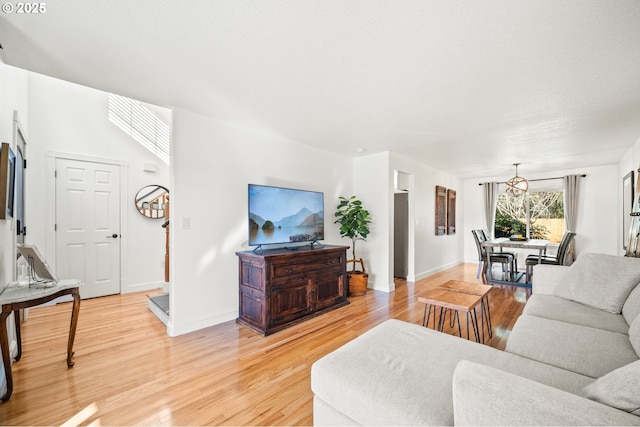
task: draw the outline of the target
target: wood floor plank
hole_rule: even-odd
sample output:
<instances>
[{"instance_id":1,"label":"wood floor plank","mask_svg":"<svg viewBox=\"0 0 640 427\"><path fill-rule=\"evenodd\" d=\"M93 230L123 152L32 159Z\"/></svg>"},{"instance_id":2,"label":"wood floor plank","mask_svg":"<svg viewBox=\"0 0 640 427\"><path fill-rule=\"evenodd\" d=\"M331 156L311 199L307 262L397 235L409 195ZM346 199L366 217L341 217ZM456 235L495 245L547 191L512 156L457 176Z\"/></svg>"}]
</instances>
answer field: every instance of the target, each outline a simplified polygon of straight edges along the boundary
<instances>
[{"instance_id":1,"label":"wood floor plank","mask_svg":"<svg viewBox=\"0 0 640 427\"><path fill-rule=\"evenodd\" d=\"M395 293L369 291L366 296L350 298L351 304L264 338L232 321L174 338L167 337L165 327L147 308L147 296L159 293L153 292L118 295L82 301L75 345L75 367L66 368L66 344L70 314L70 303L32 309L23 327L23 358L14 364L14 392L10 400L0 405L0 425L143 425L312 425L312 393L310 389L310 368L315 361L387 319L394 318L421 324L424 306L417 301L420 294L449 280L460 280L478 283L475 264L462 264L414 283L397 280ZM527 289L504 286L494 288L489 297L495 336L485 344L504 349L509 334L529 295ZM458 333L446 323L445 333ZM463 319L463 335L467 336Z\"/></svg>"}]
</instances>

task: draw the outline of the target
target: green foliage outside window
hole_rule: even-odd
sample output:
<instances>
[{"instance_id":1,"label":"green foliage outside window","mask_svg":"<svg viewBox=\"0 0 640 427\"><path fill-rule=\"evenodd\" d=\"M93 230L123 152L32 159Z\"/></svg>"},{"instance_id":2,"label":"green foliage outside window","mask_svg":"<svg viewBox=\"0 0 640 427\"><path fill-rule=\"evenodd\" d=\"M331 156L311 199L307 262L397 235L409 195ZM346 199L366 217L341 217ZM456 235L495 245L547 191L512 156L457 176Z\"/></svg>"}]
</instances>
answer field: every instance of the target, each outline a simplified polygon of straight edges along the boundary
<instances>
[{"instance_id":1,"label":"green foliage outside window","mask_svg":"<svg viewBox=\"0 0 640 427\"><path fill-rule=\"evenodd\" d=\"M499 195L497 205L495 227L495 237L509 237L514 234L526 236L527 212L526 206L529 202L529 226L530 232L529 237L533 239L549 239L550 230L542 223L546 219L564 219L563 195L562 191L557 191L553 192L530 192L518 197L514 197L503 194Z\"/></svg>"},{"instance_id":2,"label":"green foliage outside window","mask_svg":"<svg viewBox=\"0 0 640 427\"><path fill-rule=\"evenodd\" d=\"M495 232L495 237L509 237L515 234L518 235L526 236L526 224L525 220L521 220L510 216L506 216L498 212L496 213ZM544 225L534 223L536 220L532 220L530 228L530 238L535 239L547 239L549 231Z\"/></svg>"}]
</instances>

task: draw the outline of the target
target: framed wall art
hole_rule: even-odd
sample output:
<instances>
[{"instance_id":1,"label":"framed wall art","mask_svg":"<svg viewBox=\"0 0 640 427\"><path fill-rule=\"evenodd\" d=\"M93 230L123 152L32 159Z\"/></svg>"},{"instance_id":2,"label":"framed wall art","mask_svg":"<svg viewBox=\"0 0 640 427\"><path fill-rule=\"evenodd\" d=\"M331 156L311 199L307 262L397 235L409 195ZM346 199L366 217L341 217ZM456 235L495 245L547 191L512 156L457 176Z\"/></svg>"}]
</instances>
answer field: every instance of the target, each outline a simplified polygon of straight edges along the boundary
<instances>
[{"instance_id":1,"label":"framed wall art","mask_svg":"<svg viewBox=\"0 0 640 427\"><path fill-rule=\"evenodd\" d=\"M447 193L447 223L446 227L447 231L447 234L451 235L456 233L456 191L448 188Z\"/></svg>"},{"instance_id":2,"label":"framed wall art","mask_svg":"<svg viewBox=\"0 0 640 427\"><path fill-rule=\"evenodd\" d=\"M447 195L447 191L445 187L440 186L436 186L435 213L435 235L446 235L446 215L447 203L446 199Z\"/></svg>"}]
</instances>

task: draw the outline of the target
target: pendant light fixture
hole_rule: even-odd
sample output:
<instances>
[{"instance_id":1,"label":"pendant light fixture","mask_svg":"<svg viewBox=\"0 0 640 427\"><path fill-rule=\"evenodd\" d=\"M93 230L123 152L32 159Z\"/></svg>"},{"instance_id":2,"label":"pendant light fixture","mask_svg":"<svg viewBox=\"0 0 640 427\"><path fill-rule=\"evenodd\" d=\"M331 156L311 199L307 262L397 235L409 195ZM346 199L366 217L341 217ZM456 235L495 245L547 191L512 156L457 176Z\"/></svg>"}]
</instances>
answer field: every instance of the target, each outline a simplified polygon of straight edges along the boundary
<instances>
[{"instance_id":1,"label":"pendant light fixture","mask_svg":"<svg viewBox=\"0 0 640 427\"><path fill-rule=\"evenodd\" d=\"M525 193L528 189L528 181L524 178L520 177L518 174L518 167L520 163L516 163L512 164L516 167L516 172L514 177L510 179L506 182L506 193L510 195L515 197L520 196Z\"/></svg>"}]
</instances>

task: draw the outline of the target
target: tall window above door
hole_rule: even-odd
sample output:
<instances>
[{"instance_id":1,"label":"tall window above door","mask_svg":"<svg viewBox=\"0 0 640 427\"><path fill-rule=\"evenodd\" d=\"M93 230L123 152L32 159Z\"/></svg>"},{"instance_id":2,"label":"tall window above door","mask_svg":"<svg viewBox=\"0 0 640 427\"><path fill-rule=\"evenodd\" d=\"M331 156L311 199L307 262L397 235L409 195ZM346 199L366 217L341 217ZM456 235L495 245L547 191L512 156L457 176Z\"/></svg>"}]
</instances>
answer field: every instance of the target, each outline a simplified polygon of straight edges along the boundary
<instances>
[{"instance_id":1,"label":"tall window above door","mask_svg":"<svg viewBox=\"0 0 640 427\"><path fill-rule=\"evenodd\" d=\"M109 120L167 164L170 164L170 128L168 124L164 123L160 117L141 103L135 100L114 94L110 94L109 99Z\"/></svg>"},{"instance_id":2,"label":"tall window above door","mask_svg":"<svg viewBox=\"0 0 640 427\"><path fill-rule=\"evenodd\" d=\"M540 189L532 189L523 195L515 197L502 193L498 194L495 225L495 237L509 237L513 235L520 235L534 239L546 239L553 243L559 243L565 230L564 217L564 208L562 182L558 182L558 188L546 186Z\"/></svg>"}]
</instances>

